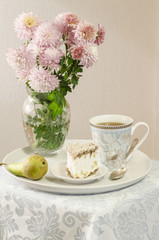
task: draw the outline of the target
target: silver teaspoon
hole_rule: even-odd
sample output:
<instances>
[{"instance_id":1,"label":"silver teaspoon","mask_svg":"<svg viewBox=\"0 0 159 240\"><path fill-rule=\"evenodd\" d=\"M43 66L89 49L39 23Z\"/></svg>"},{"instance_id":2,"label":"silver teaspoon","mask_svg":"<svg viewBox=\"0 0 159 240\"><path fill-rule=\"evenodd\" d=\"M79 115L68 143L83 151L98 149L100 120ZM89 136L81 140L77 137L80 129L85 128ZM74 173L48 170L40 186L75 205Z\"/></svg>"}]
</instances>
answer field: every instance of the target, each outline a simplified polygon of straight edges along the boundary
<instances>
[{"instance_id":1,"label":"silver teaspoon","mask_svg":"<svg viewBox=\"0 0 159 240\"><path fill-rule=\"evenodd\" d=\"M124 163L121 168L118 169L112 172L109 177L110 180L116 180L123 177L127 171L126 164L126 160L130 154L131 152L132 154L132 152L137 144L138 144L139 140L138 138L135 138L132 142L130 147L125 157Z\"/></svg>"}]
</instances>

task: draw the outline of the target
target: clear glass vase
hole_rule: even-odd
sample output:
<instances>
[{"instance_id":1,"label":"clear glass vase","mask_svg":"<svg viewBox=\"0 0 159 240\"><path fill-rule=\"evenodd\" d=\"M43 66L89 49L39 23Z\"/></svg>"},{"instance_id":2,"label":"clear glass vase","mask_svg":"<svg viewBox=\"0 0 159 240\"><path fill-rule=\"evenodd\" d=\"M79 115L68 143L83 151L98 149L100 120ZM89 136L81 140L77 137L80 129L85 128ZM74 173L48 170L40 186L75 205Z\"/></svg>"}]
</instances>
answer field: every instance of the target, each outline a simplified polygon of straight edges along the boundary
<instances>
[{"instance_id":1,"label":"clear glass vase","mask_svg":"<svg viewBox=\"0 0 159 240\"><path fill-rule=\"evenodd\" d=\"M23 107L23 112L22 114L24 130L27 140L32 149L34 153L43 154L52 154L58 152L63 146L68 133L70 122L70 107L68 102L66 100L66 103L62 110L61 114L59 114L52 120L51 110L49 108L49 103L47 99L47 93L36 95L29 89L27 88L28 96L24 102Z\"/></svg>"}]
</instances>

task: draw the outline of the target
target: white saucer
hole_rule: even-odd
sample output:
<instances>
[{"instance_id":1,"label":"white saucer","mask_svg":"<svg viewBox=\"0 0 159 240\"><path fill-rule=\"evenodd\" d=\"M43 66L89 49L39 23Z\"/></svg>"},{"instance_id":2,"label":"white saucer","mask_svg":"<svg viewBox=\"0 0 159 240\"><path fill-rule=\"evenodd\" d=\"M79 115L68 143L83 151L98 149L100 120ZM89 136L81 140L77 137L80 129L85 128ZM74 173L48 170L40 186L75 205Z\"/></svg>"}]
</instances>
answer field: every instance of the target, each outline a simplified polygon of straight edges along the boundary
<instances>
[{"instance_id":1,"label":"white saucer","mask_svg":"<svg viewBox=\"0 0 159 240\"><path fill-rule=\"evenodd\" d=\"M75 179L71 177L68 173L66 169L66 161L61 161L63 162L58 162L52 165L49 170L53 176L54 177L63 181L67 183L78 184L82 184L94 182L94 181L99 180L106 174L107 170L107 169L104 165L100 164L99 165L98 170L93 174L86 178L82 179Z\"/></svg>"}]
</instances>

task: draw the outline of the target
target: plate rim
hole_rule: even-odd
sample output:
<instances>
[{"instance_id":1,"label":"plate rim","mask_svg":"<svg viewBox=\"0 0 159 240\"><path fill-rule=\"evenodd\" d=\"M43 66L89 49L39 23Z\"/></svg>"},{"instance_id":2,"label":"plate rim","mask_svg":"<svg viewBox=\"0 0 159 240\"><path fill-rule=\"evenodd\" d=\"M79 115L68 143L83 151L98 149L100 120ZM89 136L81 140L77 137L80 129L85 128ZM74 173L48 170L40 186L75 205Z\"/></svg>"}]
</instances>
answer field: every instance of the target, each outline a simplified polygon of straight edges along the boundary
<instances>
[{"instance_id":1,"label":"plate rim","mask_svg":"<svg viewBox=\"0 0 159 240\"><path fill-rule=\"evenodd\" d=\"M87 183L89 184L72 184L61 181L60 188L58 184L58 186L51 186L44 183L46 182L42 180L47 180L47 175L44 176L44 178L38 181L34 181L26 178L20 177L17 176L8 171L6 166L3 166L6 172L18 182L23 184L26 186L35 190L38 190L46 192L54 193L71 195L84 194L95 194L104 193L121 189L127 187L128 187L138 182L144 178L150 171L152 166L152 160L144 153L142 151L136 150L137 151L133 154L142 154L142 156L148 160L149 166L140 177L132 179L128 181L123 183L119 180L115 181L116 185L101 186L99 187L98 185L93 187L92 185L99 181L95 181L91 183L93 184ZM3 159L2 162L6 162L7 158L13 154L17 153L16 152L24 150L29 151L30 154L34 154L29 146L25 146L16 149L7 154ZM67 142L71 141L80 141L89 142L93 140L89 140L83 139L85 140L78 139L80 140L67 140ZM25 155L25 151L23 151L24 153ZM104 179L106 176L105 174Z\"/></svg>"}]
</instances>

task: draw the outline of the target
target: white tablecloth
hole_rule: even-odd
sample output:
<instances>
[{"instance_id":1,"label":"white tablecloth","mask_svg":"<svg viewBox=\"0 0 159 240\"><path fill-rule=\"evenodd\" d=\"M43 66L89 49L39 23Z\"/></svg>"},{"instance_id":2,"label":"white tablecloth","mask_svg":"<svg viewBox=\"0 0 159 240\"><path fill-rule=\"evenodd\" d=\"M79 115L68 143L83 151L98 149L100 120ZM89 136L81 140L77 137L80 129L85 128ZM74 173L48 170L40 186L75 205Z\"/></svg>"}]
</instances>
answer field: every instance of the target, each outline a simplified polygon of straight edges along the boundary
<instances>
[{"instance_id":1,"label":"white tablecloth","mask_svg":"<svg viewBox=\"0 0 159 240\"><path fill-rule=\"evenodd\" d=\"M62 195L37 191L23 186L22 184L17 182L13 179L4 171L3 167L0 168L0 240L159 240L159 162L153 160L152 170L143 180L132 186L120 190L102 194L92 195Z\"/></svg>"}]
</instances>

